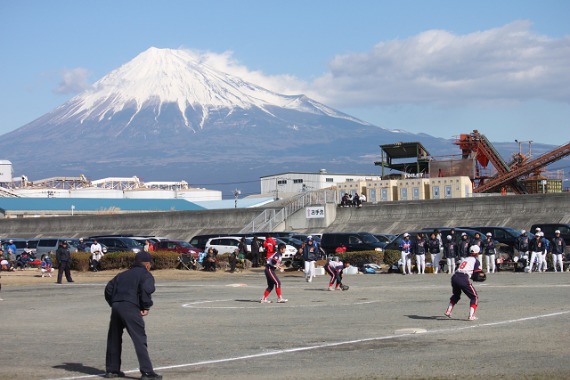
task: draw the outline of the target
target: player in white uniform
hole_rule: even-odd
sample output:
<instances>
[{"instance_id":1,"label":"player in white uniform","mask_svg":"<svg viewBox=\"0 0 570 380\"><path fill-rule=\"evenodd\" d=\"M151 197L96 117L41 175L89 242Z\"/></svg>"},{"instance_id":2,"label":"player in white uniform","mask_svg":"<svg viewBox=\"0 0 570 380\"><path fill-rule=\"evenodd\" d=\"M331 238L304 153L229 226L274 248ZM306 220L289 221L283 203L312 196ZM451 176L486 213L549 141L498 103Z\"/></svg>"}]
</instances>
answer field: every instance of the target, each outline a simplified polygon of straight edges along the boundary
<instances>
[{"instance_id":1,"label":"player in white uniform","mask_svg":"<svg viewBox=\"0 0 570 380\"><path fill-rule=\"evenodd\" d=\"M451 318L452 311L454 307L460 299L462 291L470 298L470 308L468 318L470 320L476 320L475 312L476 312L478 304L478 295L470 279L474 273L481 272L480 266L477 257L479 254L480 250L479 246L470 246L470 256L463 260L454 274L451 279L453 293L450 299L449 305L444 315Z\"/></svg>"}]
</instances>

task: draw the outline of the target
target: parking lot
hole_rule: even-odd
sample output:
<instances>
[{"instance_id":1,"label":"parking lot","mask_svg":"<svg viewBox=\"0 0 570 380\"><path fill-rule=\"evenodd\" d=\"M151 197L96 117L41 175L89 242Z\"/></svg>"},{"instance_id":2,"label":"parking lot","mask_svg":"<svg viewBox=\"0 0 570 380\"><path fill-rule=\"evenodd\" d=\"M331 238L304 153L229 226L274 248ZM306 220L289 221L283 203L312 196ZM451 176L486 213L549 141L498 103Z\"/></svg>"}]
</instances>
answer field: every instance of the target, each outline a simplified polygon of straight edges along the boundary
<instances>
[{"instance_id":1,"label":"parking lot","mask_svg":"<svg viewBox=\"0 0 570 380\"><path fill-rule=\"evenodd\" d=\"M283 294L290 301L285 304L262 304L258 302L266 285L263 273L257 269L236 274L183 271L156 271L157 290L154 296L155 305L146 321L150 355L157 371L167 379L299 379L442 378L567 378L570 371L568 355L570 308L570 273L496 273L483 284L476 284L480 298L477 322L467 321L468 299L464 297L456 307L452 320L443 316L451 291L448 274L402 275L393 274L344 276L349 291L326 292L327 278L321 276L311 283L305 283L301 272L282 272ZM0 379L72 379L97 378L103 376L107 327L110 311L103 298L103 287L115 272L74 273L75 284L56 285L54 279L24 278L26 272L3 274L0 306L2 354L0 358ZM138 366L130 338L124 335L123 368L129 378L139 378Z\"/></svg>"}]
</instances>

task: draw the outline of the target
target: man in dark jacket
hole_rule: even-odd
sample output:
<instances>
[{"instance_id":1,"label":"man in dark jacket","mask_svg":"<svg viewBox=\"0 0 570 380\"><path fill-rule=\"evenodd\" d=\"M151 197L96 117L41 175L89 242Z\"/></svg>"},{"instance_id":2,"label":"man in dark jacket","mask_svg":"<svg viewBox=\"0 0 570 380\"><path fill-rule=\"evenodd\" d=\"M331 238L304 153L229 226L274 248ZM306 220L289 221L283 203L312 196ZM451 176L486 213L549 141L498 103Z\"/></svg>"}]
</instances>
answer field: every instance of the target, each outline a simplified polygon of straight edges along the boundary
<instances>
[{"instance_id":1,"label":"man in dark jacket","mask_svg":"<svg viewBox=\"0 0 570 380\"><path fill-rule=\"evenodd\" d=\"M56 251L56 257L58 264L58 276L57 283L61 285L64 272L66 279L69 283L75 282L72 279L70 271L71 259L71 254L68 248L67 242L63 241Z\"/></svg>"},{"instance_id":2,"label":"man in dark jacket","mask_svg":"<svg viewBox=\"0 0 570 380\"><path fill-rule=\"evenodd\" d=\"M105 289L105 299L112 309L107 341L106 362L106 371L105 378L125 377L124 373L120 371L121 361L122 339L123 332L126 328L133 342L139 363L139 368L142 374L141 380L162 379L161 375L155 373L147 350L147 339L143 317L147 315L153 304L151 296L155 289L154 278L150 272L152 257L150 253L142 251L136 254L135 263L130 269L115 276L107 285Z\"/></svg>"}]
</instances>

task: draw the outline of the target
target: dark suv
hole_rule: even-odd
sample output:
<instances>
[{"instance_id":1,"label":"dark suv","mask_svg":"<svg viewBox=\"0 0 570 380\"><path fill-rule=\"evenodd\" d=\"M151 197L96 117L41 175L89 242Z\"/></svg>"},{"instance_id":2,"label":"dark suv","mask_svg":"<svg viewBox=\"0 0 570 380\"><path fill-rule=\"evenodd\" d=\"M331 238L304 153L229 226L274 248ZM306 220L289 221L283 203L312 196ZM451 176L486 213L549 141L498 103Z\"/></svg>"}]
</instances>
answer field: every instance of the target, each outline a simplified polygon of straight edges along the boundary
<instances>
[{"instance_id":1,"label":"dark suv","mask_svg":"<svg viewBox=\"0 0 570 380\"><path fill-rule=\"evenodd\" d=\"M322 236L320 246L328 255L334 254L336 249L343 243L346 248L347 252L356 251L367 251L371 250L382 251L385 244L380 242L373 234L366 232L341 232L337 233L324 233Z\"/></svg>"},{"instance_id":2,"label":"dark suv","mask_svg":"<svg viewBox=\"0 0 570 380\"><path fill-rule=\"evenodd\" d=\"M143 246L136 241L130 238L126 237L111 236L105 237L96 236L94 237L89 237L88 239L96 240L103 245L107 247L107 252L124 252L131 251L137 253L143 249Z\"/></svg>"}]
</instances>

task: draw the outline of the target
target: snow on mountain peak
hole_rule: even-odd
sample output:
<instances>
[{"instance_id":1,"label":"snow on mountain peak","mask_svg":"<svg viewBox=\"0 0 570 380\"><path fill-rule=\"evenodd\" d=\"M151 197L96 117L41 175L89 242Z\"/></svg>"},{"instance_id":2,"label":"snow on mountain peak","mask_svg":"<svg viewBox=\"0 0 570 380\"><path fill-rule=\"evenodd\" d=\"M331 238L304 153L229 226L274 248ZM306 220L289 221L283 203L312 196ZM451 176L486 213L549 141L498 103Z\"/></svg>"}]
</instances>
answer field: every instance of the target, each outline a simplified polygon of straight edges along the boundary
<instances>
[{"instance_id":1,"label":"snow on mountain peak","mask_svg":"<svg viewBox=\"0 0 570 380\"><path fill-rule=\"evenodd\" d=\"M244 109L257 107L269 113L268 106L275 106L313 113L322 113L338 117L351 118L302 95L289 96L278 94L214 69L201 62L200 56L187 50L163 49L152 47L102 78L94 84L92 89L75 97L70 101L73 105L71 113L66 113L65 117L79 116L83 122L86 118L109 118L115 113L128 108L137 108L131 121L143 107L152 106L158 116L164 103L176 103L188 127L185 115L186 108L191 107L202 112L202 128L210 110L224 108L233 109L237 107Z\"/></svg>"}]
</instances>

